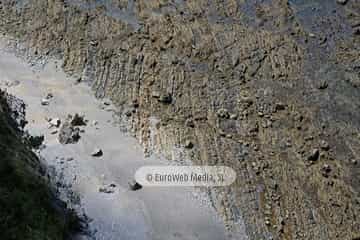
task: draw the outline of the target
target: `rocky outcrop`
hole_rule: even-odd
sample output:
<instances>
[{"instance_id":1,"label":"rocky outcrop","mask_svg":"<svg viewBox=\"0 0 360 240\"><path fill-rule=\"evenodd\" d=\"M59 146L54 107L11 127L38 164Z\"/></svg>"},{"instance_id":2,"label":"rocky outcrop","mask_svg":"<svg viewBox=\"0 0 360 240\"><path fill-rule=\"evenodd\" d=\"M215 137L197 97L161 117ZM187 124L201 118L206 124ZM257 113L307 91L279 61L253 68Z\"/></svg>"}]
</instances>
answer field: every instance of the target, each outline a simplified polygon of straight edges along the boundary
<instances>
[{"instance_id":1,"label":"rocky outcrop","mask_svg":"<svg viewBox=\"0 0 360 240\"><path fill-rule=\"evenodd\" d=\"M24 105L22 101L1 91L0 92L0 150L1 154L0 163L0 225L1 239L7 240L34 239L49 239L60 240L68 238L73 230L77 230L78 224L77 218L73 212L67 210L63 202L57 200L46 177L46 172L44 167L40 162L36 155L31 151L31 147L28 138L24 137L22 127L19 123L24 121L25 117L25 112Z\"/></svg>"},{"instance_id":2,"label":"rocky outcrop","mask_svg":"<svg viewBox=\"0 0 360 240\"><path fill-rule=\"evenodd\" d=\"M21 40L31 56L51 56L60 57L67 72L92 85L97 97L110 97L116 105L124 124L139 140L148 152L160 152L170 159L180 161L189 159L195 164L220 165L230 166L236 170L238 179L231 187L211 190L209 194L214 206L222 216L230 231L238 231L238 223L244 220L247 233L250 239L354 239L360 234L360 201L359 197L360 165L359 113L358 108L360 73L358 57L360 42L357 32L359 28L359 1L350 0L338 5L336 0L311 2L278 0L258 1L207 1L199 0L177 1L146 0L130 1L109 1L105 5L92 0L74 2L59 0L17 1L5 0L0 3L0 29L8 35Z\"/></svg>"}]
</instances>

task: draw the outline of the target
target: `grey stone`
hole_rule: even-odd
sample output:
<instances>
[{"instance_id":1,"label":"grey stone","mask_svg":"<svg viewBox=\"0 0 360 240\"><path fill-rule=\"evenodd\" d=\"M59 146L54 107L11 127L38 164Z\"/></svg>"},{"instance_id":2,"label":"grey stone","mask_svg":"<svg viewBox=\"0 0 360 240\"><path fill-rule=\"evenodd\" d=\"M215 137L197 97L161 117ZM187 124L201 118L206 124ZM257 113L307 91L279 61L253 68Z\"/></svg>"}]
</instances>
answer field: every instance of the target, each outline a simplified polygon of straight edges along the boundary
<instances>
[{"instance_id":1,"label":"grey stone","mask_svg":"<svg viewBox=\"0 0 360 240\"><path fill-rule=\"evenodd\" d=\"M99 148L95 148L93 152L92 151L91 156L96 157L101 157L103 155L103 151Z\"/></svg>"},{"instance_id":2,"label":"grey stone","mask_svg":"<svg viewBox=\"0 0 360 240\"><path fill-rule=\"evenodd\" d=\"M61 122L62 121L58 118L55 118L53 119L49 122L51 127L52 126L59 128L58 127L60 126Z\"/></svg>"},{"instance_id":3,"label":"grey stone","mask_svg":"<svg viewBox=\"0 0 360 240\"><path fill-rule=\"evenodd\" d=\"M73 117L72 115L70 122L72 126L85 126L87 125L85 119L84 121L84 116L80 116L80 115L76 113Z\"/></svg>"},{"instance_id":4,"label":"grey stone","mask_svg":"<svg viewBox=\"0 0 360 240\"><path fill-rule=\"evenodd\" d=\"M190 140L186 140L185 144L185 148L189 149L193 148L194 145L193 144Z\"/></svg>"},{"instance_id":5,"label":"grey stone","mask_svg":"<svg viewBox=\"0 0 360 240\"><path fill-rule=\"evenodd\" d=\"M140 190L142 187L142 185L137 182L134 180L128 183L131 190L134 191Z\"/></svg>"},{"instance_id":6,"label":"grey stone","mask_svg":"<svg viewBox=\"0 0 360 240\"><path fill-rule=\"evenodd\" d=\"M318 149L313 149L307 159L310 161L314 161L318 160L320 153Z\"/></svg>"},{"instance_id":7,"label":"grey stone","mask_svg":"<svg viewBox=\"0 0 360 240\"><path fill-rule=\"evenodd\" d=\"M344 5L349 1L347 0L336 0L336 2L339 4Z\"/></svg>"},{"instance_id":8,"label":"grey stone","mask_svg":"<svg viewBox=\"0 0 360 240\"><path fill-rule=\"evenodd\" d=\"M80 129L78 128L74 128L69 122L65 122L60 129L58 139L61 144L72 144L77 142L80 138Z\"/></svg>"},{"instance_id":9,"label":"grey stone","mask_svg":"<svg viewBox=\"0 0 360 240\"><path fill-rule=\"evenodd\" d=\"M329 143L324 140L322 140L321 143L321 149L326 150L324 151L328 151L330 148L330 147Z\"/></svg>"},{"instance_id":10,"label":"grey stone","mask_svg":"<svg viewBox=\"0 0 360 240\"><path fill-rule=\"evenodd\" d=\"M47 99L42 99L41 101L41 105L44 106L46 106L50 104L49 100Z\"/></svg>"},{"instance_id":11,"label":"grey stone","mask_svg":"<svg viewBox=\"0 0 360 240\"><path fill-rule=\"evenodd\" d=\"M172 102L172 97L170 93L164 93L166 94L161 94L159 99L158 101L165 104L171 104Z\"/></svg>"}]
</instances>

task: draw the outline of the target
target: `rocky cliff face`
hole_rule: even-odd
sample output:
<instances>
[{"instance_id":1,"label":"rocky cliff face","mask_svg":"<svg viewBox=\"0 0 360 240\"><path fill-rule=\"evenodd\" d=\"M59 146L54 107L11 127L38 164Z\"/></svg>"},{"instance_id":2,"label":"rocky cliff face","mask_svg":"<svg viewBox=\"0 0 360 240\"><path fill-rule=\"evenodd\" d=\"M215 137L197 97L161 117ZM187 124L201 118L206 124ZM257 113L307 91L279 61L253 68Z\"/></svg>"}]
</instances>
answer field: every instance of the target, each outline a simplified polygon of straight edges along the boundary
<instances>
[{"instance_id":1,"label":"rocky cliff face","mask_svg":"<svg viewBox=\"0 0 360 240\"><path fill-rule=\"evenodd\" d=\"M360 232L360 133L359 89L360 85L360 4L357 0L341 1L274 0L254 1L232 0L227 1L183 0L165 1L161 0L115 1L80 0L76 1L56 0L19 1L3 0L0 4L0 29L5 35L21 40L32 56L53 56L62 58L65 71L92 85L97 97L109 97L116 103L125 126L138 138L147 152L160 152L175 162L189 159L195 164L232 166L237 172L238 180L230 187L208 191L215 207L222 216L230 231L237 231L239 220L244 219L249 239L358 239Z\"/></svg>"}]
</instances>

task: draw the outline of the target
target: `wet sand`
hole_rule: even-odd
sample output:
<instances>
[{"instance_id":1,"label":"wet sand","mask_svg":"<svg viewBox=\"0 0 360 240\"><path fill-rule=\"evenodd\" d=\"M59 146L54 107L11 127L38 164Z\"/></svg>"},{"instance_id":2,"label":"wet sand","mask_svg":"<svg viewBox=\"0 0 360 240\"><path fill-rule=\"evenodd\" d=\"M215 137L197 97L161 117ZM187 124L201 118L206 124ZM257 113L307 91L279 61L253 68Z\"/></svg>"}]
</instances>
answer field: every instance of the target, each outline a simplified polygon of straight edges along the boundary
<instances>
[{"instance_id":1,"label":"wet sand","mask_svg":"<svg viewBox=\"0 0 360 240\"><path fill-rule=\"evenodd\" d=\"M20 84L8 88L8 92L24 100L27 105L27 128L32 135L44 134L46 147L39 153L46 161L47 165L52 166L63 176L63 181L76 193L80 195L81 208L91 220L89 227L93 232L93 238L83 237L87 239L115 240L122 239L145 240L200 239L212 240L230 239L222 223L217 219L215 210L194 197L194 192L192 188L144 188L138 191L129 191L128 182L133 179L134 173L140 166L149 165L163 165L167 162L156 157L145 158L142 150L134 138L126 136L114 122L113 112L109 111L113 106L107 106L102 110L103 101L96 99L93 95L89 87L82 83L75 85L75 80L68 77L62 71L54 62L48 63L42 71L35 71L24 61L17 57L12 53L4 50L4 45L0 45L0 87L4 88L4 82ZM59 118L63 121L67 114L83 113L89 121L81 138L77 144L61 145L57 139L57 135L52 135L46 117ZM100 193L98 188L111 183L117 184L113 194ZM45 97L47 93L52 93L54 97L48 106L41 106L41 99ZM91 157L91 152L97 147L101 148L105 154L100 158ZM92 121L99 121L97 126L92 125ZM70 157L75 160L66 161Z\"/></svg>"}]
</instances>

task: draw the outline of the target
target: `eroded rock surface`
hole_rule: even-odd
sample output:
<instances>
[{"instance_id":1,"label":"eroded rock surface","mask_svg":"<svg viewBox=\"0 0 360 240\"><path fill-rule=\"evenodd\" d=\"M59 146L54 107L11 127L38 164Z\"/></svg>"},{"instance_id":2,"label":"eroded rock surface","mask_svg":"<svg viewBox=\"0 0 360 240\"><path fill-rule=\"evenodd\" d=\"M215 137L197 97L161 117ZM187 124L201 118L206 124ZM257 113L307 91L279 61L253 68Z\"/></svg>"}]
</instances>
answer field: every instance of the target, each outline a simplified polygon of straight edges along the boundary
<instances>
[{"instance_id":1,"label":"eroded rock surface","mask_svg":"<svg viewBox=\"0 0 360 240\"><path fill-rule=\"evenodd\" d=\"M139 140L148 152L160 152L172 160L191 159L194 164L223 165L234 167L238 175L237 182L230 187L208 191L214 206L222 216L230 231L237 231L237 221L241 218L245 219L247 234L252 239L356 239L360 233L360 195L360 146L359 129L360 69L359 54L360 2L355 0L341 1L289 1L281 0L247 1L238 0L220 1L191 0L185 1L140 0L136 1L109 1L105 3L92 0L75 2L59 0L17 1L5 0L0 2L0 30L26 45L26 53L32 56L54 56L63 59L63 69L92 85L97 97L110 97L122 114L124 124ZM183 149L189 142L193 147Z\"/></svg>"}]
</instances>

